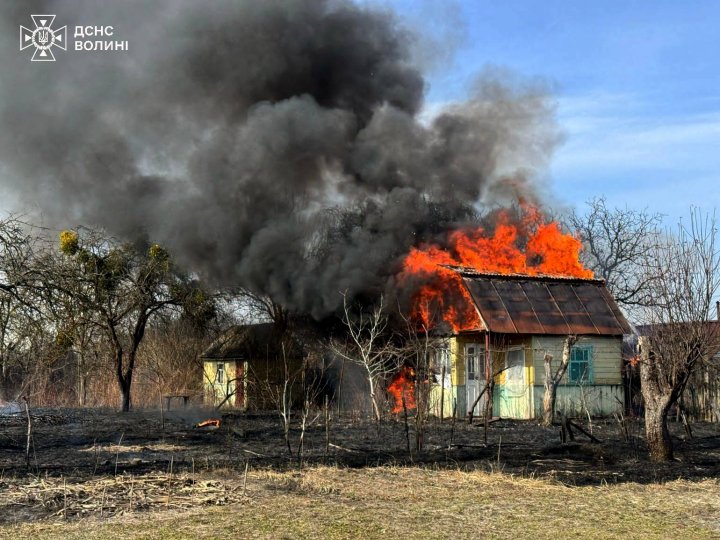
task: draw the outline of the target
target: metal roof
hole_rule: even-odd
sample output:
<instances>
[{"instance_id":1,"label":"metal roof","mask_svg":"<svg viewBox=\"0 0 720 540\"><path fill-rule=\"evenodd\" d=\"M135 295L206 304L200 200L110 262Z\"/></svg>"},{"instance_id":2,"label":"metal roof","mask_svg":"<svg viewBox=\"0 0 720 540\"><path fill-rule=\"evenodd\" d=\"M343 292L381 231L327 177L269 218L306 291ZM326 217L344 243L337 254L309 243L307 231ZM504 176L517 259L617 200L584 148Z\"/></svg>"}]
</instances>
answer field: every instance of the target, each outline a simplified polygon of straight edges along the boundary
<instances>
[{"instance_id":1,"label":"metal roof","mask_svg":"<svg viewBox=\"0 0 720 540\"><path fill-rule=\"evenodd\" d=\"M278 330L273 323L259 323L255 324L233 326L220 335L200 356L205 360L246 360L282 357L283 333ZM293 358L301 356L301 347L295 340L291 340L287 354Z\"/></svg>"},{"instance_id":2,"label":"metal roof","mask_svg":"<svg viewBox=\"0 0 720 540\"><path fill-rule=\"evenodd\" d=\"M621 335L633 332L602 280L574 278L559 276L541 276L485 274L462 268L452 267L462 278L474 302L485 330L495 333L520 334L583 335Z\"/></svg>"}]
</instances>

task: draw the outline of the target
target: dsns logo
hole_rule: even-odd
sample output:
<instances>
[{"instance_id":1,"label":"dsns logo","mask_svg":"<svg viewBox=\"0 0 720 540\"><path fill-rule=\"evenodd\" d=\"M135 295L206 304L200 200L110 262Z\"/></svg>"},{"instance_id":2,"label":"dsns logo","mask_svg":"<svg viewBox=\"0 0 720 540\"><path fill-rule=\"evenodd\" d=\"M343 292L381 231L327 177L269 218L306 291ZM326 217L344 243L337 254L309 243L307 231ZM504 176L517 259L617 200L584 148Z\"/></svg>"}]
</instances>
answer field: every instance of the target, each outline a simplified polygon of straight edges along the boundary
<instances>
[{"instance_id":1,"label":"dsns logo","mask_svg":"<svg viewBox=\"0 0 720 540\"><path fill-rule=\"evenodd\" d=\"M67 26L56 29L51 29L56 15L30 15L36 28L32 29L20 26L20 51L32 46L36 47L31 61L56 61L51 48L56 47L66 51L67 35Z\"/></svg>"}]
</instances>

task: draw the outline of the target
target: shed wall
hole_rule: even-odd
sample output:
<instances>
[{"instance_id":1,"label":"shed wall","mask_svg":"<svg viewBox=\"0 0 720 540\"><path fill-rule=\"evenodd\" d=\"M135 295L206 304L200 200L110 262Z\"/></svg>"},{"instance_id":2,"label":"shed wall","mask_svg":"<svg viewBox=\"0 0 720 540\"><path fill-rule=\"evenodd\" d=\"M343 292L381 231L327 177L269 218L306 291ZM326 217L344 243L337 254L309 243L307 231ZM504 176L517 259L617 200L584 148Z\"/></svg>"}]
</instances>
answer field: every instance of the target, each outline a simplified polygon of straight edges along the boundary
<instances>
[{"instance_id":1,"label":"shed wall","mask_svg":"<svg viewBox=\"0 0 720 540\"><path fill-rule=\"evenodd\" d=\"M622 385L622 336L580 336L575 346L592 346L592 364L593 378L592 385ZM534 354L534 368L538 375L537 379L540 384L544 383L544 356L546 352L553 354L553 370L561 363L564 342L566 336L532 336L532 347ZM560 385L568 384L568 375L567 371Z\"/></svg>"},{"instance_id":2,"label":"shed wall","mask_svg":"<svg viewBox=\"0 0 720 540\"><path fill-rule=\"evenodd\" d=\"M243 367L240 361L225 359L206 359L203 363L203 377L204 399L205 403L216 407L222 403L224 407L229 407L244 406L244 386ZM218 367L222 364L223 374L223 378L222 382L218 382Z\"/></svg>"},{"instance_id":3,"label":"shed wall","mask_svg":"<svg viewBox=\"0 0 720 540\"><path fill-rule=\"evenodd\" d=\"M592 381L587 383L569 383L567 370L557 390L556 411L571 415L581 415L606 416L624 410L624 387L622 377L622 336L580 336L575 346L592 346ZM544 388L544 357L546 352L553 355L552 367L554 371L560 365L564 343L566 336L533 336L534 368L536 372L536 385L534 393L534 409L536 418L542 417Z\"/></svg>"},{"instance_id":4,"label":"shed wall","mask_svg":"<svg viewBox=\"0 0 720 540\"><path fill-rule=\"evenodd\" d=\"M505 366L507 351L512 349L524 351L524 376L521 384L507 379L507 371L496 377L493 398L493 414L520 419L542 418L542 401L544 393L544 353L553 354L553 369L557 368L561 360L565 336L545 336L505 335L494 336L490 344L493 373ZM624 401L624 390L622 378L622 338L618 336L580 336L576 346L592 346L592 381L584 384L569 383L567 372L557 389L557 410L573 415L586 414L604 416L622 410ZM452 414L453 403L456 403L458 416L465 416L470 406L467 396L472 394L467 388L465 348L469 343L485 348L484 334L479 333L454 336L449 340L452 371L450 379L452 387L445 390L444 415ZM439 386L431 393L435 401L439 401ZM432 409L437 414L437 404Z\"/></svg>"}]
</instances>

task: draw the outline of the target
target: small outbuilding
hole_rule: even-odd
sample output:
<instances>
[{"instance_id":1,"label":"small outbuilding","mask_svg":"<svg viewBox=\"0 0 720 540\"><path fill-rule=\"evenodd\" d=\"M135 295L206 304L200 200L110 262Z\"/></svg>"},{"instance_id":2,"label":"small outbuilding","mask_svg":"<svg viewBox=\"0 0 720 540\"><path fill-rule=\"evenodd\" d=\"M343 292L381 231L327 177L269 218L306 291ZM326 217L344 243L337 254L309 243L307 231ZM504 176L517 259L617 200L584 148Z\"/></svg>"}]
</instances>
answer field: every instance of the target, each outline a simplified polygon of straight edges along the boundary
<instances>
[{"instance_id":1,"label":"small outbuilding","mask_svg":"<svg viewBox=\"0 0 720 540\"><path fill-rule=\"evenodd\" d=\"M290 340L273 322L232 326L218 338L202 353L204 402L215 407L240 408L244 410L250 408L258 409L272 408L276 390L283 382L287 372L294 373L302 365L303 359L302 349L296 342Z\"/></svg>"}]
</instances>

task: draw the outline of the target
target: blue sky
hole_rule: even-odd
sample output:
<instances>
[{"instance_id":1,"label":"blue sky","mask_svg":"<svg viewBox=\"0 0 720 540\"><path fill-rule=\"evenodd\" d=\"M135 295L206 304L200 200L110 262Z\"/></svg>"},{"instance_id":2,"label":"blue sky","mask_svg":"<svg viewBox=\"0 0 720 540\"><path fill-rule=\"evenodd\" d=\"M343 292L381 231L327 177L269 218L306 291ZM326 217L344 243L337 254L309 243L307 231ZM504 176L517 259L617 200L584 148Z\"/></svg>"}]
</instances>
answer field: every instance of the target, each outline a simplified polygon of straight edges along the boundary
<instances>
[{"instance_id":1,"label":"blue sky","mask_svg":"<svg viewBox=\"0 0 720 540\"><path fill-rule=\"evenodd\" d=\"M478 0L461 2L394 0L384 2L403 22L432 38L434 47L443 49L428 71L428 105L464 98L475 74L489 64L510 69L521 76L541 78L553 88L558 106L558 120L566 140L552 160L550 173L553 195L563 203L581 206L589 197L603 195L614 205L650 209L667 215L670 222L687 213L692 205L711 211L718 205L720 173L720 2L638 1Z\"/></svg>"},{"instance_id":2,"label":"blue sky","mask_svg":"<svg viewBox=\"0 0 720 540\"><path fill-rule=\"evenodd\" d=\"M428 88L426 103L430 110L448 101L464 99L476 75L489 65L508 69L522 77L539 78L552 89L558 106L558 122L565 139L550 163L549 175L553 202L580 207L592 196L605 196L612 205L646 208L666 214L670 223L688 214L691 205L712 211L720 198L720 1L644 0L354 0L394 11L403 24L420 33L419 60L425 63ZM0 185L0 208L7 208L13 199Z\"/></svg>"}]
</instances>

